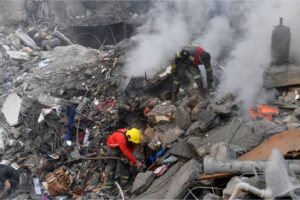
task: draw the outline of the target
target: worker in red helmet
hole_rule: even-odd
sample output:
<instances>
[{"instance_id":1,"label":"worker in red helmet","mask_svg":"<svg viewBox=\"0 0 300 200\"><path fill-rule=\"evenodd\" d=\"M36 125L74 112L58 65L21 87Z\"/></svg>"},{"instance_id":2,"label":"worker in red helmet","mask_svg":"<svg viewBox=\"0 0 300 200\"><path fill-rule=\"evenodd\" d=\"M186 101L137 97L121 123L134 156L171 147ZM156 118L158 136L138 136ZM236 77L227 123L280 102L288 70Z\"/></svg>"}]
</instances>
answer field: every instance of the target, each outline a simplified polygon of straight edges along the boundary
<instances>
[{"instance_id":1,"label":"worker in red helmet","mask_svg":"<svg viewBox=\"0 0 300 200\"><path fill-rule=\"evenodd\" d=\"M172 99L173 101L177 99L177 94L178 94L181 82L180 80L185 76L185 72L187 71L192 75L194 80L197 85L201 95L205 97L205 90L203 84L203 82L200 70L197 65L204 65L206 71L207 83L207 89L211 89L212 88L213 78L213 73L210 61L211 57L209 53L205 51L202 47L198 46L189 45L180 51L176 53L175 64L172 65L173 79Z\"/></svg>"},{"instance_id":2,"label":"worker in red helmet","mask_svg":"<svg viewBox=\"0 0 300 200\"><path fill-rule=\"evenodd\" d=\"M123 128L124 129L119 129L112 133L108 138L106 143L108 148L108 156L113 157L121 157L122 154L129 160L130 165L134 165L141 169L142 163L133 156L133 152L136 146L137 145L141 144L142 140L142 134L140 130L136 128L127 129ZM112 188L115 180L116 170L118 168L120 172L120 182L121 186L128 183L129 177L128 170L126 167L125 163L121 160L112 159L108 159L107 164L105 171L107 178L106 182L104 184L103 188L107 190Z\"/></svg>"}]
</instances>

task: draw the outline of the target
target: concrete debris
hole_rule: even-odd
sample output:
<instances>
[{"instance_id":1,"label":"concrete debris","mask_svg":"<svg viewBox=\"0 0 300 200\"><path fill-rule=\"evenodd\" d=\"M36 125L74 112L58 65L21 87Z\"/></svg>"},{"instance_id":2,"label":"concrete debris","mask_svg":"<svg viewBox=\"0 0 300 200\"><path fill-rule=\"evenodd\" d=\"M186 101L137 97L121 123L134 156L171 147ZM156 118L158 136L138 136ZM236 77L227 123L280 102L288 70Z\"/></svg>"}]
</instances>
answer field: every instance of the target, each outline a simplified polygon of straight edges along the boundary
<instances>
[{"instance_id":1,"label":"concrete debris","mask_svg":"<svg viewBox=\"0 0 300 200\"><path fill-rule=\"evenodd\" d=\"M137 175L133 184L132 193L135 194L139 194L146 190L152 183L153 182L155 178L155 174L151 171L147 171L143 173L140 173Z\"/></svg>"},{"instance_id":2,"label":"concrete debris","mask_svg":"<svg viewBox=\"0 0 300 200\"><path fill-rule=\"evenodd\" d=\"M33 48L36 48L37 46L34 40L27 34L21 29L17 29L15 33L22 41L23 43L24 41L25 45L29 46Z\"/></svg>"},{"instance_id":3,"label":"concrete debris","mask_svg":"<svg viewBox=\"0 0 300 200\"><path fill-rule=\"evenodd\" d=\"M144 139L150 149L155 150L159 149L159 148L161 145L161 133L157 131L155 131L151 128L147 128L144 132Z\"/></svg>"},{"instance_id":4,"label":"concrete debris","mask_svg":"<svg viewBox=\"0 0 300 200\"><path fill-rule=\"evenodd\" d=\"M66 100L59 98L51 96L44 94L40 94L38 97L38 102L43 105L49 107L65 106L69 103Z\"/></svg>"},{"instance_id":5,"label":"concrete debris","mask_svg":"<svg viewBox=\"0 0 300 200\"><path fill-rule=\"evenodd\" d=\"M186 191L189 187L191 185L191 181L197 177L201 172L202 174L202 166L198 161L194 160L191 160L188 162L180 168L180 170L176 173L172 179L172 183L169 187L168 191L165 196L166 199L179 199L183 198L186 193Z\"/></svg>"},{"instance_id":6,"label":"concrete debris","mask_svg":"<svg viewBox=\"0 0 300 200\"><path fill-rule=\"evenodd\" d=\"M173 115L175 111L175 106L170 103L172 102L164 102L160 104L158 104L149 112L145 115L149 118L148 119L156 123L158 123L161 121L168 122L172 120L174 118Z\"/></svg>"},{"instance_id":7,"label":"concrete debris","mask_svg":"<svg viewBox=\"0 0 300 200\"><path fill-rule=\"evenodd\" d=\"M18 124L19 122L19 116L21 108L22 103L22 99L15 93L11 93L13 94L8 95L5 102L2 107L2 112L4 115L8 124L11 126L14 126Z\"/></svg>"},{"instance_id":8,"label":"concrete debris","mask_svg":"<svg viewBox=\"0 0 300 200\"><path fill-rule=\"evenodd\" d=\"M240 101L241 97L230 94L220 97L215 88L222 84L219 71L224 69L220 64L213 65L214 85L205 95L201 96L198 89L193 86L193 82L183 80L176 102L171 101L172 95L174 66L169 66L160 73L153 72L134 77L128 77L124 70L129 57L128 50L133 48L131 34L137 31L134 23L141 24L143 15L134 12L146 13L150 5L144 2L147 9L137 8L140 3L134 2L77 1L66 3L59 1L44 1L36 2L23 0L6 5L0 1L0 10L9 25L0 26L0 103L1 107L0 122L0 147L1 163L18 168L20 175L19 187L12 192L16 199L120 199L201 199L238 198L245 198L252 194L267 197L272 190L272 199L282 194L282 187L287 191L294 187L287 187L271 179L279 174L285 185L294 186L300 173L300 152L299 131L290 129L300 129L299 87L290 85L300 85L297 65L271 67L265 74L266 98L257 99L261 104L251 108L247 116ZM133 166L125 164L123 169L123 161L127 162L129 153L124 157L110 155L106 142L111 133L123 127L134 127L142 131L142 143L134 148L128 142L128 149L138 161ZM121 129L120 136L126 139L135 139L136 134ZM115 173L107 174L106 165L117 161ZM15 16L8 16L5 8L16 11ZM229 178L241 175L239 179L234 178L226 184ZM279 152L271 154L273 148L277 148ZM111 188L107 193L102 190L107 187ZM111 182L111 174L116 179ZM248 178L242 178L245 172ZM248 187L252 191L244 192ZM273 183L280 185L277 189ZM218 57L212 60L219 62Z\"/></svg>"},{"instance_id":9,"label":"concrete debris","mask_svg":"<svg viewBox=\"0 0 300 200\"><path fill-rule=\"evenodd\" d=\"M234 159L237 157L236 152L235 152L230 148L231 147L227 145L223 142L219 142L221 143L216 143L211 146L210 151L210 156L215 159L218 160L223 161L227 160Z\"/></svg>"},{"instance_id":10,"label":"concrete debris","mask_svg":"<svg viewBox=\"0 0 300 200\"><path fill-rule=\"evenodd\" d=\"M62 33L56 29L54 32L55 35L59 38L67 43L67 44L71 45L75 44L73 42Z\"/></svg>"},{"instance_id":11,"label":"concrete debris","mask_svg":"<svg viewBox=\"0 0 300 200\"><path fill-rule=\"evenodd\" d=\"M199 113L197 121L202 132L206 132L207 131L214 126L214 122L216 118L217 117L215 113L208 111L205 110Z\"/></svg>"},{"instance_id":12,"label":"concrete debris","mask_svg":"<svg viewBox=\"0 0 300 200\"><path fill-rule=\"evenodd\" d=\"M21 133L21 132L19 128L11 127L13 128L9 129L9 132L13 134L14 139L18 139L20 137Z\"/></svg>"},{"instance_id":13,"label":"concrete debris","mask_svg":"<svg viewBox=\"0 0 300 200\"><path fill-rule=\"evenodd\" d=\"M188 144L188 143L187 139L185 139L180 141L172 147L169 151L169 153L173 155L182 157L192 159L192 158L196 158L198 157L196 153L193 151L192 150Z\"/></svg>"},{"instance_id":14,"label":"concrete debris","mask_svg":"<svg viewBox=\"0 0 300 200\"><path fill-rule=\"evenodd\" d=\"M262 120L258 120L253 122L253 126L254 132L259 133L261 133L267 136L269 135L270 136L275 134L278 133L282 132L286 130L286 127L282 124L277 124L273 122L263 119Z\"/></svg>"},{"instance_id":15,"label":"concrete debris","mask_svg":"<svg viewBox=\"0 0 300 200\"><path fill-rule=\"evenodd\" d=\"M5 152L5 142L6 134L7 134L5 130L1 127L0 128L0 155L4 154Z\"/></svg>"},{"instance_id":16,"label":"concrete debris","mask_svg":"<svg viewBox=\"0 0 300 200\"><path fill-rule=\"evenodd\" d=\"M230 105L226 105L220 104L222 105L217 105L216 103L212 103L208 106L207 110L211 111L221 116L227 117L231 115L232 114L232 110Z\"/></svg>"},{"instance_id":17,"label":"concrete debris","mask_svg":"<svg viewBox=\"0 0 300 200\"><path fill-rule=\"evenodd\" d=\"M172 166L170 168L164 175L154 180L154 181L150 187L144 192L138 196L135 196L131 199L155 199L166 198L165 196L170 186L172 177L180 170L180 167L182 163L177 162Z\"/></svg>"},{"instance_id":18,"label":"concrete debris","mask_svg":"<svg viewBox=\"0 0 300 200\"><path fill-rule=\"evenodd\" d=\"M164 147L169 145L171 144L179 138L184 132L184 131L180 129L180 128L176 126L175 128L167 130L168 131L162 134L161 135L161 140Z\"/></svg>"},{"instance_id":19,"label":"concrete debris","mask_svg":"<svg viewBox=\"0 0 300 200\"><path fill-rule=\"evenodd\" d=\"M300 83L299 77L300 73L300 69L299 66L293 65L283 65L278 67L270 68L265 71L264 78L264 86L267 88L272 88L288 86L299 85Z\"/></svg>"},{"instance_id":20,"label":"concrete debris","mask_svg":"<svg viewBox=\"0 0 300 200\"><path fill-rule=\"evenodd\" d=\"M180 129L185 130L189 127L192 122L191 121L190 114L188 108L183 106L181 106L177 108L175 115L176 123L177 125Z\"/></svg>"},{"instance_id":21,"label":"concrete debris","mask_svg":"<svg viewBox=\"0 0 300 200\"><path fill-rule=\"evenodd\" d=\"M197 153L199 157L203 158L205 155L209 154L210 149L210 145L206 144L203 140L202 137L190 137L187 142L191 149L196 153Z\"/></svg>"},{"instance_id":22,"label":"concrete debris","mask_svg":"<svg viewBox=\"0 0 300 200\"><path fill-rule=\"evenodd\" d=\"M24 52L16 51L6 51L6 52L9 56L12 60L13 59L23 61L27 61L29 60L29 56L28 53Z\"/></svg>"}]
</instances>

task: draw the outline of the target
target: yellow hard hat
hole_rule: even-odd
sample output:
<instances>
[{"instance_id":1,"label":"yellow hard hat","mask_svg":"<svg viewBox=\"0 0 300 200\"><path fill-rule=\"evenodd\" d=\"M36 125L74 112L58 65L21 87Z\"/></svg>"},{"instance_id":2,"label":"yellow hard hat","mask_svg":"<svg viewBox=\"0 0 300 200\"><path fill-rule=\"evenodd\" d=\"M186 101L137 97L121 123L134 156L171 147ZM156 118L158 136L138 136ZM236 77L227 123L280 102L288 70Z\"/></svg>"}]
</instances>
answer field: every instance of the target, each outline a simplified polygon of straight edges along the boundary
<instances>
[{"instance_id":1,"label":"yellow hard hat","mask_svg":"<svg viewBox=\"0 0 300 200\"><path fill-rule=\"evenodd\" d=\"M132 128L128 130L127 130L125 134L129 141L130 141L136 144L140 144L142 139L142 134L140 130L136 128Z\"/></svg>"}]
</instances>

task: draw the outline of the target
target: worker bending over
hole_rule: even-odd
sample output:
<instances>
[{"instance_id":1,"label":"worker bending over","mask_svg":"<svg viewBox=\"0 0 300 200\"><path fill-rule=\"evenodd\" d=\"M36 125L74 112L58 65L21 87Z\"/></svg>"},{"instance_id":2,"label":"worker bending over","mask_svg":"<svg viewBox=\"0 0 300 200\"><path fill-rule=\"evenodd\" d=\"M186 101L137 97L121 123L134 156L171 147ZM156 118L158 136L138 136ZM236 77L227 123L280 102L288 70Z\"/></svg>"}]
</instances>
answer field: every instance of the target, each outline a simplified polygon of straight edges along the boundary
<instances>
[{"instance_id":1,"label":"worker bending over","mask_svg":"<svg viewBox=\"0 0 300 200\"><path fill-rule=\"evenodd\" d=\"M203 84L201 73L199 68L198 65L204 65L206 71L207 83L207 89L211 89L212 88L213 78L213 74L211 64L210 62L211 58L210 54L203 49L202 47L189 45L180 51L176 53L175 64L172 65L173 79L172 99L174 102L177 98L177 94L178 94L181 82L181 79L183 79L185 75L186 71L190 73L193 77L193 78L197 85L201 95L205 97L205 90Z\"/></svg>"},{"instance_id":2,"label":"worker bending over","mask_svg":"<svg viewBox=\"0 0 300 200\"><path fill-rule=\"evenodd\" d=\"M141 169L142 163L133 156L133 152L137 144L141 144L142 138L142 134L140 130L136 128L127 129L123 128L124 129L119 129L111 134L108 138L107 141L108 152L108 156L115 157L121 157L122 154L129 160L130 165L134 165ZM129 177L129 171L126 167L125 163L121 160L113 159L108 159L107 164L105 171L106 177L107 175L107 180L104 184L104 189L111 189L114 183L116 174L120 173L120 185L124 185L128 183ZM118 169L118 172L115 170Z\"/></svg>"}]
</instances>

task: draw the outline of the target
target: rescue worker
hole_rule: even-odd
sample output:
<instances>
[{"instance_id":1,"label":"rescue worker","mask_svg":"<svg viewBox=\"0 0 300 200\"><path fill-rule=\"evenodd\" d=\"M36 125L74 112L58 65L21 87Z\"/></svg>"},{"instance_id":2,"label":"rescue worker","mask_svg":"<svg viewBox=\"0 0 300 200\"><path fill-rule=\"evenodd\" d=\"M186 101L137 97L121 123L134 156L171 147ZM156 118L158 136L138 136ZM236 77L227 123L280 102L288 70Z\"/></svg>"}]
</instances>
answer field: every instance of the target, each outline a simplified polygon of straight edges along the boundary
<instances>
[{"instance_id":1,"label":"rescue worker","mask_svg":"<svg viewBox=\"0 0 300 200\"><path fill-rule=\"evenodd\" d=\"M141 143L142 139L142 134L140 130L136 128L127 129L123 128L117 130L111 134L108 138L106 143L108 148L108 156L113 157L121 157L122 154L127 158L131 166L134 165L141 169L142 163L133 156L133 152L136 146ZM122 160L108 159L107 164L105 171L106 177L107 175L107 180L104 184L104 189L108 190L112 188L115 180L115 176L120 172L120 182L121 186L125 185L129 179L129 174L125 164Z\"/></svg>"},{"instance_id":2,"label":"rescue worker","mask_svg":"<svg viewBox=\"0 0 300 200\"><path fill-rule=\"evenodd\" d=\"M188 71L193 77L193 78L197 85L201 95L205 97L205 91L200 70L197 65L204 65L206 71L207 83L207 89L211 89L212 88L213 78L213 74L211 64L210 62L211 58L210 54L203 49L202 47L198 46L189 45L180 51L176 53L175 64L172 65L173 79L172 99L174 102L177 98L177 95L179 91L181 79L185 76L185 72Z\"/></svg>"}]
</instances>

